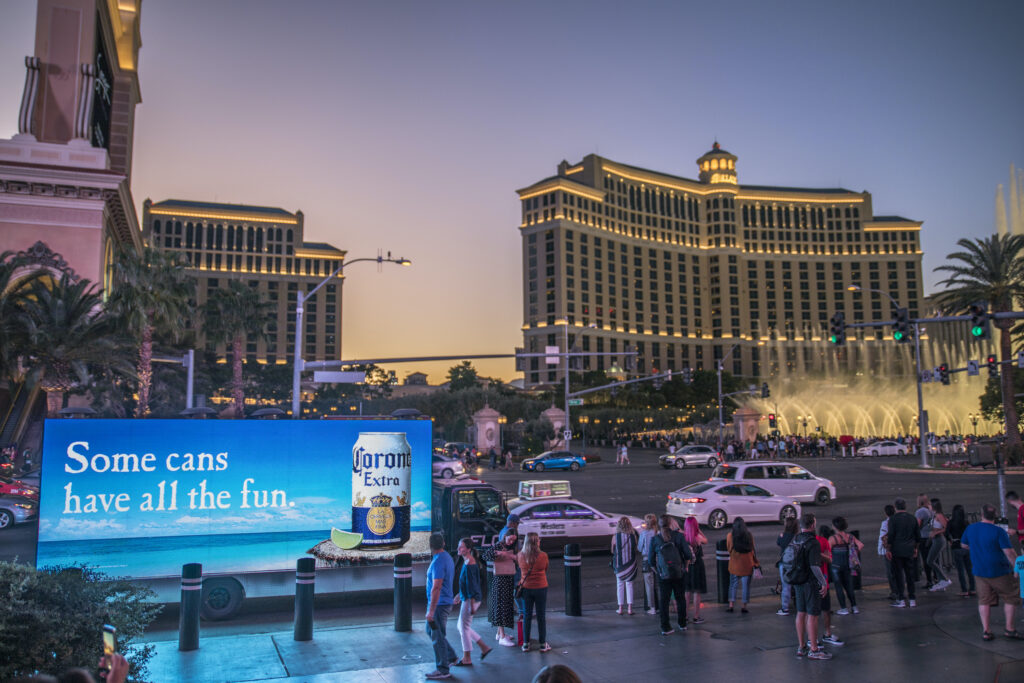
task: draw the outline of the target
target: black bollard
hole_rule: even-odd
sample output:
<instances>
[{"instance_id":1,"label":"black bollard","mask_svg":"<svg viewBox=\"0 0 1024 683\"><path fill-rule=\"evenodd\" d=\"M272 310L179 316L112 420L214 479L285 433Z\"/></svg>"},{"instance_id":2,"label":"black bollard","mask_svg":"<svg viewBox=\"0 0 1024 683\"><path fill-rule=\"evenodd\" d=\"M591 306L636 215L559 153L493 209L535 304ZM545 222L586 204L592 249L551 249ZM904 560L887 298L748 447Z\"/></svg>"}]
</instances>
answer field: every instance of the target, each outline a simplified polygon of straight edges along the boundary
<instances>
[{"instance_id":1,"label":"black bollard","mask_svg":"<svg viewBox=\"0 0 1024 683\"><path fill-rule=\"evenodd\" d=\"M716 543L717 592L717 598L719 603L728 603L728 588L730 580L730 575L728 570L729 558L729 553L727 547L727 541L723 539Z\"/></svg>"},{"instance_id":2,"label":"black bollard","mask_svg":"<svg viewBox=\"0 0 1024 683\"><path fill-rule=\"evenodd\" d=\"M313 639L313 608L315 588L315 558L301 558L297 560L294 629L294 641L309 641Z\"/></svg>"},{"instance_id":3,"label":"black bollard","mask_svg":"<svg viewBox=\"0 0 1024 683\"><path fill-rule=\"evenodd\" d=\"M400 553L395 556L394 563L394 628L396 632L407 632L412 630L412 555L408 553Z\"/></svg>"},{"instance_id":4,"label":"black bollard","mask_svg":"<svg viewBox=\"0 0 1024 683\"><path fill-rule=\"evenodd\" d=\"M581 581L581 550L579 544L566 544L564 548L565 586L565 615L570 616L582 616L581 605L582 600Z\"/></svg>"},{"instance_id":5,"label":"black bollard","mask_svg":"<svg viewBox=\"0 0 1024 683\"><path fill-rule=\"evenodd\" d=\"M179 623L179 651L191 651L199 649L199 627L202 584L202 565L198 563L183 564L181 583L181 597Z\"/></svg>"}]
</instances>

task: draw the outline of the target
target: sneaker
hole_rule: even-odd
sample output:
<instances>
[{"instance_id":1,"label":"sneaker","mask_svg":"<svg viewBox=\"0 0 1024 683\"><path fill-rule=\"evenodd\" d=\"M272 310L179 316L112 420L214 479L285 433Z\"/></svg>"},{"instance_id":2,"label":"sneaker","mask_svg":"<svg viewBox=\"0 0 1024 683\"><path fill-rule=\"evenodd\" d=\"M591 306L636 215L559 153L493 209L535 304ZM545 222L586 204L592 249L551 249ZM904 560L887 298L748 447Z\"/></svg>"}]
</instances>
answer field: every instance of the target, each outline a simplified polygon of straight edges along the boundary
<instances>
[{"instance_id":1,"label":"sneaker","mask_svg":"<svg viewBox=\"0 0 1024 683\"><path fill-rule=\"evenodd\" d=\"M549 643L545 642L541 646L539 650L542 653L549 652L552 648Z\"/></svg>"},{"instance_id":2,"label":"sneaker","mask_svg":"<svg viewBox=\"0 0 1024 683\"><path fill-rule=\"evenodd\" d=\"M434 671L426 674L426 678L432 680L450 679L452 677L451 673L447 672L442 672L438 670Z\"/></svg>"},{"instance_id":3,"label":"sneaker","mask_svg":"<svg viewBox=\"0 0 1024 683\"><path fill-rule=\"evenodd\" d=\"M525 643L521 646L521 650L524 652L528 652L530 651L530 647L529 643Z\"/></svg>"},{"instance_id":4,"label":"sneaker","mask_svg":"<svg viewBox=\"0 0 1024 683\"><path fill-rule=\"evenodd\" d=\"M787 616L790 614L789 610L782 609L778 609L780 610L777 610L776 614L780 616Z\"/></svg>"},{"instance_id":5,"label":"sneaker","mask_svg":"<svg viewBox=\"0 0 1024 683\"><path fill-rule=\"evenodd\" d=\"M905 601L903 600L897 600L893 602L892 601L891 606L894 607L900 608L904 608L907 606Z\"/></svg>"},{"instance_id":6,"label":"sneaker","mask_svg":"<svg viewBox=\"0 0 1024 683\"><path fill-rule=\"evenodd\" d=\"M811 651L808 655L808 659L821 660L828 660L832 659L832 654L827 652L822 649Z\"/></svg>"},{"instance_id":7,"label":"sneaker","mask_svg":"<svg viewBox=\"0 0 1024 683\"><path fill-rule=\"evenodd\" d=\"M646 610L646 614L651 615L656 615L658 611L654 608L649 608L651 609Z\"/></svg>"},{"instance_id":8,"label":"sneaker","mask_svg":"<svg viewBox=\"0 0 1024 683\"><path fill-rule=\"evenodd\" d=\"M705 623L705 620L701 617L697 617L693 619L693 623L696 624L701 624Z\"/></svg>"},{"instance_id":9,"label":"sneaker","mask_svg":"<svg viewBox=\"0 0 1024 683\"><path fill-rule=\"evenodd\" d=\"M508 637L504 637L506 638L502 638L498 641L499 645L509 647L516 647L516 642L512 639Z\"/></svg>"},{"instance_id":10,"label":"sneaker","mask_svg":"<svg viewBox=\"0 0 1024 683\"><path fill-rule=\"evenodd\" d=\"M687 628L685 625L679 625L675 630L682 632L686 632Z\"/></svg>"},{"instance_id":11,"label":"sneaker","mask_svg":"<svg viewBox=\"0 0 1024 683\"><path fill-rule=\"evenodd\" d=\"M952 581L948 579L941 581L941 589L939 590L944 590L950 586L952 585Z\"/></svg>"},{"instance_id":12,"label":"sneaker","mask_svg":"<svg viewBox=\"0 0 1024 683\"><path fill-rule=\"evenodd\" d=\"M833 633L833 634L824 635L823 640L824 642L836 646L840 646L844 645L844 641L840 640L837 635Z\"/></svg>"},{"instance_id":13,"label":"sneaker","mask_svg":"<svg viewBox=\"0 0 1024 683\"><path fill-rule=\"evenodd\" d=\"M860 610L858 606L853 606L852 609L852 613L855 614L859 614L860 612Z\"/></svg>"},{"instance_id":14,"label":"sneaker","mask_svg":"<svg viewBox=\"0 0 1024 683\"><path fill-rule=\"evenodd\" d=\"M850 613L849 609L845 608L841 608L834 613L837 615L849 615Z\"/></svg>"},{"instance_id":15,"label":"sneaker","mask_svg":"<svg viewBox=\"0 0 1024 683\"><path fill-rule=\"evenodd\" d=\"M796 652L796 656L799 658L800 657L804 657L808 654L808 650L802 647L799 647Z\"/></svg>"},{"instance_id":16,"label":"sneaker","mask_svg":"<svg viewBox=\"0 0 1024 683\"><path fill-rule=\"evenodd\" d=\"M666 636L671 634L674 633L674 629L670 629L666 631L661 631L661 635Z\"/></svg>"},{"instance_id":17,"label":"sneaker","mask_svg":"<svg viewBox=\"0 0 1024 683\"><path fill-rule=\"evenodd\" d=\"M915 599L911 599L910 601L909 599L909 607L911 607L912 608L917 606L917 603Z\"/></svg>"}]
</instances>

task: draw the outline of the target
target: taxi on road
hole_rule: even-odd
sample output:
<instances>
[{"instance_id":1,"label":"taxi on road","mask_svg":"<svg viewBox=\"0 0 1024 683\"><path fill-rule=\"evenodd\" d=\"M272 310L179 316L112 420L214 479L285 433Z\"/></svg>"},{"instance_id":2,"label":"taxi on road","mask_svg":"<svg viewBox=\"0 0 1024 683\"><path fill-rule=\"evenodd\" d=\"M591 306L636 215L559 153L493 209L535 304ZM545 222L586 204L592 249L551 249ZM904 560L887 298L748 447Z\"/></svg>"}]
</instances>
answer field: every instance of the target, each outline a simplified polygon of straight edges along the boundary
<instances>
[{"instance_id":1,"label":"taxi on road","mask_svg":"<svg viewBox=\"0 0 1024 683\"><path fill-rule=\"evenodd\" d=\"M509 512L520 517L519 531L521 536L534 531L540 536L542 550L549 552L562 552L566 543L579 543L582 550L608 550L619 518L627 516L637 531L641 531L642 519L636 517L600 511L589 505L572 497L570 482L562 480L524 481L519 482L518 497L508 501Z\"/></svg>"}]
</instances>

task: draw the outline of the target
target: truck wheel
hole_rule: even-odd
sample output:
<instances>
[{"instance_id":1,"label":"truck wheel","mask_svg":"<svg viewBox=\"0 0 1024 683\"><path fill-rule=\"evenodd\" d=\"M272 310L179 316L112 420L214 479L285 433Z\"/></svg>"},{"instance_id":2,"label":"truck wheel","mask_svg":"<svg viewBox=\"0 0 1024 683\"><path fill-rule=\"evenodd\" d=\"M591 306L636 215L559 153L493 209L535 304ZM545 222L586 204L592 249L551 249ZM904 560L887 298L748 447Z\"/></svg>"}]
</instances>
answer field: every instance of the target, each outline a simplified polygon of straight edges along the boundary
<instances>
[{"instance_id":1,"label":"truck wheel","mask_svg":"<svg viewBox=\"0 0 1024 683\"><path fill-rule=\"evenodd\" d=\"M200 614L203 619L212 620L223 620L232 618L237 612L244 598L244 591L240 583L232 578L214 578L203 581L201 599Z\"/></svg>"},{"instance_id":2,"label":"truck wheel","mask_svg":"<svg viewBox=\"0 0 1024 683\"><path fill-rule=\"evenodd\" d=\"M442 479L451 479L453 476L453 471L449 468L447 468L442 471L441 475Z\"/></svg>"},{"instance_id":3,"label":"truck wheel","mask_svg":"<svg viewBox=\"0 0 1024 683\"><path fill-rule=\"evenodd\" d=\"M0 530L6 529L12 526L14 521L14 517L12 513L4 509L0 509Z\"/></svg>"}]
</instances>

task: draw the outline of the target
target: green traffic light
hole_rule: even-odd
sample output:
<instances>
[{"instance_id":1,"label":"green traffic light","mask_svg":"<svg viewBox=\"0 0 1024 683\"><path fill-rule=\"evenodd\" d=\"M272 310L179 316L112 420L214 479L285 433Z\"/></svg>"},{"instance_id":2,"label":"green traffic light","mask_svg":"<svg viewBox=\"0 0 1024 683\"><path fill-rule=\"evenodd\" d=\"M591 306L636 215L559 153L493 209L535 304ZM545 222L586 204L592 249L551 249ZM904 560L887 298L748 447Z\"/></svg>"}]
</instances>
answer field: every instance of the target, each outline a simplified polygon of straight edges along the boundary
<instances>
[{"instance_id":1,"label":"green traffic light","mask_svg":"<svg viewBox=\"0 0 1024 683\"><path fill-rule=\"evenodd\" d=\"M971 332L974 337L980 337L984 336L984 328L980 325L976 325L971 328Z\"/></svg>"},{"instance_id":2,"label":"green traffic light","mask_svg":"<svg viewBox=\"0 0 1024 683\"><path fill-rule=\"evenodd\" d=\"M829 338L830 343L834 344L838 344L838 340L837 335L832 334Z\"/></svg>"},{"instance_id":3,"label":"green traffic light","mask_svg":"<svg viewBox=\"0 0 1024 683\"><path fill-rule=\"evenodd\" d=\"M898 342L902 340L905 334L901 331L894 331L893 334L893 339Z\"/></svg>"}]
</instances>

